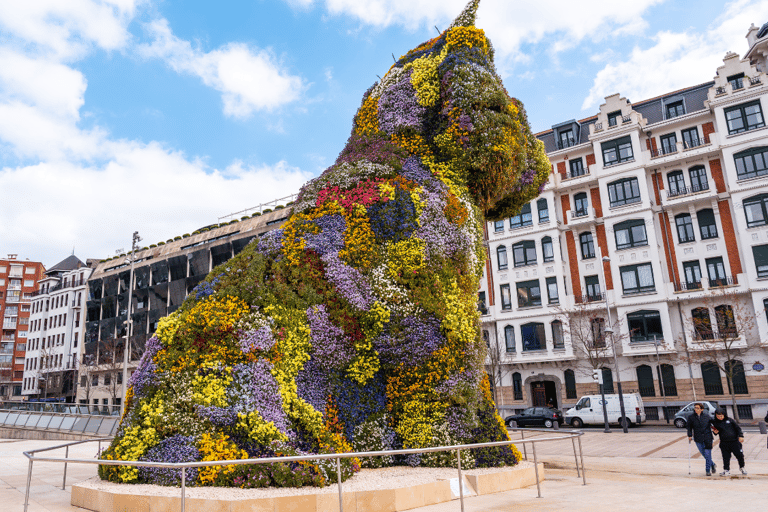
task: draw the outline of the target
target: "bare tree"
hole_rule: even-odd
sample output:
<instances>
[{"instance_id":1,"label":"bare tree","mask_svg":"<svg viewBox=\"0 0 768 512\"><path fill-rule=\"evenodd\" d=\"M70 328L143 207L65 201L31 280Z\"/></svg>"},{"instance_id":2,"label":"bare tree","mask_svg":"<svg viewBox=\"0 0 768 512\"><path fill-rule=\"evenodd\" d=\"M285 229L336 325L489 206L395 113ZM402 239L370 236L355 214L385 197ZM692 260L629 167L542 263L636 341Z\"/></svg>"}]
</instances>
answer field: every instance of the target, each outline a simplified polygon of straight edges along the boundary
<instances>
[{"instance_id":1,"label":"bare tree","mask_svg":"<svg viewBox=\"0 0 768 512\"><path fill-rule=\"evenodd\" d=\"M700 300L700 305L691 310L691 316L686 319L687 330L693 333L694 350L690 352L692 360L716 365L719 371L725 374L731 399L734 419L739 420L736 398L735 380L745 376L741 358L753 348L756 328L756 315L753 307L745 296L734 292L733 288L719 287L708 290Z\"/></svg>"},{"instance_id":2,"label":"bare tree","mask_svg":"<svg viewBox=\"0 0 768 512\"><path fill-rule=\"evenodd\" d=\"M485 336L486 331L484 331L484 337L486 342L486 370L490 378L493 385L494 399L497 406L503 405L503 394L502 389L504 376L509 375L509 369L503 364L503 360L505 352L501 349L498 338L492 341Z\"/></svg>"},{"instance_id":3,"label":"bare tree","mask_svg":"<svg viewBox=\"0 0 768 512\"><path fill-rule=\"evenodd\" d=\"M124 346L124 338L109 338L101 343L99 351L99 364L97 369L100 375L110 397L112 406L114 406L117 398L122 398L122 385Z\"/></svg>"},{"instance_id":4,"label":"bare tree","mask_svg":"<svg viewBox=\"0 0 768 512\"><path fill-rule=\"evenodd\" d=\"M90 354L85 354L78 365L78 377L80 381L77 397L85 400L85 405L89 407L94 390L94 386L92 384L92 377L97 371L98 367L94 355Z\"/></svg>"}]
</instances>

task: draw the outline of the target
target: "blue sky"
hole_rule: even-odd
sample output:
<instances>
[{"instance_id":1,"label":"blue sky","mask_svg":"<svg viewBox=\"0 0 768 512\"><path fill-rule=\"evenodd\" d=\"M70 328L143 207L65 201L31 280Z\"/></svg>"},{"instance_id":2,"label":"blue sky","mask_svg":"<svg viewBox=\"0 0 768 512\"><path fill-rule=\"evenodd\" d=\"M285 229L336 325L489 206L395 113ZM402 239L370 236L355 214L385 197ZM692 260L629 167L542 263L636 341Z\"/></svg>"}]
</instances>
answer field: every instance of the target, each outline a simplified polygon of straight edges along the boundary
<instances>
[{"instance_id":1,"label":"blue sky","mask_svg":"<svg viewBox=\"0 0 768 512\"><path fill-rule=\"evenodd\" d=\"M333 162L345 142L362 95L398 56L444 29L465 4L465 0L264 0L237 1L121 0L40 0L6 3L0 11L0 253L12 253L52 265L74 250L79 257L108 257L116 249L129 246L131 233L137 229L147 245L215 222L218 217L290 194ZM477 25L485 30L496 48L497 65L509 93L524 101L533 130L540 131L565 120L593 115L604 97L619 92L633 102L711 79L727 50L745 54L747 27L768 22L768 1L595 0L584 2L553 0L482 0Z\"/></svg>"}]
</instances>

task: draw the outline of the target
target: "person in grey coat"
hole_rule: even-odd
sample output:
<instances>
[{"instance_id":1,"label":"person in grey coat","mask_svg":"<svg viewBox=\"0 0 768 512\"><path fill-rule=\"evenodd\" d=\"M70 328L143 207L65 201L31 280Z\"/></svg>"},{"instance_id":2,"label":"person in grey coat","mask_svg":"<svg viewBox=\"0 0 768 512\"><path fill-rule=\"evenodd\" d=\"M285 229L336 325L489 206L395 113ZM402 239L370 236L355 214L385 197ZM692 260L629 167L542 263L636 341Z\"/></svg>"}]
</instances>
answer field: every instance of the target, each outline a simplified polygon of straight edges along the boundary
<instances>
[{"instance_id":1,"label":"person in grey coat","mask_svg":"<svg viewBox=\"0 0 768 512\"><path fill-rule=\"evenodd\" d=\"M704 406L700 403L694 404L694 413L687 419L687 431L690 444L692 439L705 460L706 475L709 476L716 471L716 466L711 457L711 452L713 444L712 419L707 412L704 411Z\"/></svg>"}]
</instances>

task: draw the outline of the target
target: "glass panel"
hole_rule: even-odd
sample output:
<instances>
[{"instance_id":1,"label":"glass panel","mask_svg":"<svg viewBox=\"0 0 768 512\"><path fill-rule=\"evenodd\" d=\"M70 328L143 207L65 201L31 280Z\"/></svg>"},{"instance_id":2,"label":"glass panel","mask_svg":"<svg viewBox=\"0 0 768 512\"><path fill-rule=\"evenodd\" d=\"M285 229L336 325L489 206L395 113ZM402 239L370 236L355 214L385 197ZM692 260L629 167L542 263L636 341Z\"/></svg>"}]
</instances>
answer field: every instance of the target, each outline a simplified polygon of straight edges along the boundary
<instances>
[{"instance_id":1,"label":"glass panel","mask_svg":"<svg viewBox=\"0 0 768 512\"><path fill-rule=\"evenodd\" d=\"M89 417L82 417L76 419L74 424L71 429L73 431L79 432L83 432L87 423L89 419Z\"/></svg>"},{"instance_id":2,"label":"glass panel","mask_svg":"<svg viewBox=\"0 0 768 512\"><path fill-rule=\"evenodd\" d=\"M97 432L99 427L103 420L103 418L97 417L92 417L91 420L87 424L84 431L93 433Z\"/></svg>"},{"instance_id":3,"label":"glass panel","mask_svg":"<svg viewBox=\"0 0 768 512\"><path fill-rule=\"evenodd\" d=\"M152 281L152 285L159 285L168 282L169 278L169 270L167 261L159 261L151 265Z\"/></svg>"},{"instance_id":4,"label":"glass panel","mask_svg":"<svg viewBox=\"0 0 768 512\"><path fill-rule=\"evenodd\" d=\"M639 281L641 287L649 287L654 285L652 269L651 265L643 265L638 267L638 271Z\"/></svg>"},{"instance_id":5,"label":"glass panel","mask_svg":"<svg viewBox=\"0 0 768 512\"><path fill-rule=\"evenodd\" d=\"M101 435L108 436L115 427L118 421L116 418L105 418L99 427L97 433Z\"/></svg>"},{"instance_id":6,"label":"glass panel","mask_svg":"<svg viewBox=\"0 0 768 512\"><path fill-rule=\"evenodd\" d=\"M61 427L65 418L64 416L52 416L47 428L50 429L61 429Z\"/></svg>"},{"instance_id":7,"label":"glass panel","mask_svg":"<svg viewBox=\"0 0 768 512\"><path fill-rule=\"evenodd\" d=\"M637 289L637 278L635 272L632 270L626 270L621 273L623 287L626 289Z\"/></svg>"},{"instance_id":8,"label":"glass panel","mask_svg":"<svg viewBox=\"0 0 768 512\"><path fill-rule=\"evenodd\" d=\"M203 249L187 255L190 264L189 271L189 276L206 276L209 272L209 265L210 257L208 249Z\"/></svg>"},{"instance_id":9,"label":"glass panel","mask_svg":"<svg viewBox=\"0 0 768 512\"><path fill-rule=\"evenodd\" d=\"M168 264L170 272L170 277L171 281L176 281L187 277L187 260L186 256L177 256L168 259Z\"/></svg>"},{"instance_id":10,"label":"glass panel","mask_svg":"<svg viewBox=\"0 0 768 512\"><path fill-rule=\"evenodd\" d=\"M70 416L66 416L68 417L64 417L62 422L61 423L59 428L62 430L71 430L75 423L76 419L77 418Z\"/></svg>"},{"instance_id":11,"label":"glass panel","mask_svg":"<svg viewBox=\"0 0 768 512\"><path fill-rule=\"evenodd\" d=\"M211 248L212 262L212 266L215 267L227 261L231 258L232 254L231 245L228 241L224 243Z\"/></svg>"}]
</instances>

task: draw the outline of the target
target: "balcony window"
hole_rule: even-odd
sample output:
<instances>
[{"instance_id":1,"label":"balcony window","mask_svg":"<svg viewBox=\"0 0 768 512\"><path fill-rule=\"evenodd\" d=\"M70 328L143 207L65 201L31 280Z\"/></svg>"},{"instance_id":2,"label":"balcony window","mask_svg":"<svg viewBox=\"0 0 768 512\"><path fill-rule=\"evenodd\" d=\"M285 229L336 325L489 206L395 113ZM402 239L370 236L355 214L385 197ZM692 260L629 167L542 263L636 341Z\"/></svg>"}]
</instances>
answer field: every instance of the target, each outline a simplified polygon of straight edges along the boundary
<instances>
[{"instance_id":1,"label":"balcony window","mask_svg":"<svg viewBox=\"0 0 768 512\"><path fill-rule=\"evenodd\" d=\"M494 224L494 232L502 232L504 229L504 221L502 220L498 221L495 221Z\"/></svg>"},{"instance_id":2,"label":"balcony window","mask_svg":"<svg viewBox=\"0 0 768 512\"><path fill-rule=\"evenodd\" d=\"M642 201L641 200L638 178L628 178L613 182L608 184L609 199L611 207L615 207Z\"/></svg>"},{"instance_id":3,"label":"balcony window","mask_svg":"<svg viewBox=\"0 0 768 512\"><path fill-rule=\"evenodd\" d=\"M582 259L590 259L595 258L595 252L593 238L591 232L585 232L580 235L580 240Z\"/></svg>"},{"instance_id":4,"label":"balcony window","mask_svg":"<svg viewBox=\"0 0 768 512\"><path fill-rule=\"evenodd\" d=\"M548 202L546 198L542 198L537 201L538 217L538 222L540 223L549 222L549 215Z\"/></svg>"},{"instance_id":5,"label":"balcony window","mask_svg":"<svg viewBox=\"0 0 768 512\"><path fill-rule=\"evenodd\" d=\"M510 284L504 284L500 286L500 293L502 305L502 310L508 310L512 309L511 298Z\"/></svg>"},{"instance_id":6,"label":"balcony window","mask_svg":"<svg viewBox=\"0 0 768 512\"><path fill-rule=\"evenodd\" d=\"M563 326L561 320L554 320L551 324L552 331L553 347L555 349L562 349L566 346L564 345Z\"/></svg>"},{"instance_id":7,"label":"balcony window","mask_svg":"<svg viewBox=\"0 0 768 512\"><path fill-rule=\"evenodd\" d=\"M655 388L653 376L653 372L650 366L646 365L641 365L636 368L637 379L639 392L642 397L655 397Z\"/></svg>"},{"instance_id":8,"label":"balcony window","mask_svg":"<svg viewBox=\"0 0 768 512\"><path fill-rule=\"evenodd\" d=\"M625 295L655 291L655 285L651 263L635 265L620 267L620 271L623 289Z\"/></svg>"},{"instance_id":9,"label":"balcony window","mask_svg":"<svg viewBox=\"0 0 768 512\"><path fill-rule=\"evenodd\" d=\"M749 394L743 363L738 360L727 360L725 363L726 376L730 374L731 380L733 383L733 394ZM729 390L729 395L731 392L731 382L726 379Z\"/></svg>"},{"instance_id":10,"label":"balcony window","mask_svg":"<svg viewBox=\"0 0 768 512\"><path fill-rule=\"evenodd\" d=\"M689 169L689 174L691 185L691 192L695 193L698 192L704 191L709 189L709 186L705 167L700 165L701 166L696 166Z\"/></svg>"},{"instance_id":11,"label":"balcony window","mask_svg":"<svg viewBox=\"0 0 768 512\"><path fill-rule=\"evenodd\" d=\"M661 147L661 154L664 155L676 152L678 147L676 145L677 141L675 132L670 134L667 134L660 137Z\"/></svg>"},{"instance_id":12,"label":"balcony window","mask_svg":"<svg viewBox=\"0 0 768 512\"><path fill-rule=\"evenodd\" d=\"M499 270L504 270L508 268L507 252L505 246L499 246L497 249L497 262Z\"/></svg>"},{"instance_id":13,"label":"balcony window","mask_svg":"<svg viewBox=\"0 0 768 512\"><path fill-rule=\"evenodd\" d=\"M685 149L691 149L700 146L704 144L703 140L699 138L697 126L693 128L682 130L683 145Z\"/></svg>"},{"instance_id":14,"label":"balcony window","mask_svg":"<svg viewBox=\"0 0 768 512\"><path fill-rule=\"evenodd\" d=\"M768 224L768 194L762 194L757 196L753 196L744 200L743 203L747 224L749 228Z\"/></svg>"},{"instance_id":15,"label":"balcony window","mask_svg":"<svg viewBox=\"0 0 768 512\"><path fill-rule=\"evenodd\" d=\"M527 204L522 207L520 214L510 218L510 228L513 229L532 225L531 205Z\"/></svg>"},{"instance_id":16,"label":"balcony window","mask_svg":"<svg viewBox=\"0 0 768 512\"><path fill-rule=\"evenodd\" d=\"M523 391L521 374L518 372L514 372L512 376L513 386L514 400L523 400Z\"/></svg>"},{"instance_id":17,"label":"balcony window","mask_svg":"<svg viewBox=\"0 0 768 512\"><path fill-rule=\"evenodd\" d=\"M683 172L681 170L677 170L667 174L668 186L668 196L673 197L687 193Z\"/></svg>"},{"instance_id":18,"label":"balcony window","mask_svg":"<svg viewBox=\"0 0 768 512\"><path fill-rule=\"evenodd\" d=\"M517 283L517 290L518 306L521 308L535 306L541 306L541 293L539 280L532 280L529 281Z\"/></svg>"},{"instance_id":19,"label":"balcony window","mask_svg":"<svg viewBox=\"0 0 768 512\"><path fill-rule=\"evenodd\" d=\"M612 373L610 369L605 367L601 369L603 376L603 389L606 394L613 394L614 392Z\"/></svg>"},{"instance_id":20,"label":"balcony window","mask_svg":"<svg viewBox=\"0 0 768 512\"><path fill-rule=\"evenodd\" d=\"M688 290L697 289L701 289L701 270L699 260L684 262L683 266L686 288Z\"/></svg>"},{"instance_id":21,"label":"balcony window","mask_svg":"<svg viewBox=\"0 0 768 512\"><path fill-rule=\"evenodd\" d=\"M478 292L478 309L481 314L484 315L488 314L488 312L486 300L486 292L482 291Z\"/></svg>"},{"instance_id":22,"label":"balcony window","mask_svg":"<svg viewBox=\"0 0 768 512\"><path fill-rule=\"evenodd\" d=\"M568 129L559 132L558 149L564 149L575 145L576 143L574 136L573 129Z\"/></svg>"},{"instance_id":23,"label":"balcony window","mask_svg":"<svg viewBox=\"0 0 768 512\"><path fill-rule=\"evenodd\" d=\"M609 127L617 126L618 122L618 120L622 118L622 116L621 111L616 111L608 114L607 119L608 117L608 123Z\"/></svg>"},{"instance_id":24,"label":"balcony window","mask_svg":"<svg viewBox=\"0 0 768 512\"><path fill-rule=\"evenodd\" d=\"M543 255L543 262L550 262L554 261L553 245L551 237L546 237L542 238L541 242Z\"/></svg>"},{"instance_id":25,"label":"balcony window","mask_svg":"<svg viewBox=\"0 0 768 512\"><path fill-rule=\"evenodd\" d=\"M521 325L521 335L523 346L523 351L530 351L546 349L546 342L545 327L543 323L529 323Z\"/></svg>"},{"instance_id":26,"label":"balcony window","mask_svg":"<svg viewBox=\"0 0 768 512\"><path fill-rule=\"evenodd\" d=\"M572 178L584 175L586 173L583 164L582 158L577 158L569 160L570 172L570 177Z\"/></svg>"},{"instance_id":27,"label":"balcony window","mask_svg":"<svg viewBox=\"0 0 768 512\"><path fill-rule=\"evenodd\" d=\"M648 245L647 235L644 221L641 219L634 219L614 225L614 231L617 250Z\"/></svg>"},{"instance_id":28,"label":"balcony window","mask_svg":"<svg viewBox=\"0 0 768 512\"><path fill-rule=\"evenodd\" d=\"M666 105L666 119L670 119L684 114L685 112L684 105L682 100L678 101L672 102Z\"/></svg>"},{"instance_id":29,"label":"balcony window","mask_svg":"<svg viewBox=\"0 0 768 512\"><path fill-rule=\"evenodd\" d=\"M556 277L547 277L546 281L548 296L548 300L549 304L559 304L559 295Z\"/></svg>"},{"instance_id":30,"label":"balcony window","mask_svg":"<svg viewBox=\"0 0 768 512\"><path fill-rule=\"evenodd\" d=\"M588 211L589 205L587 195L586 193L579 193L574 196L575 204L574 217L579 217L588 216Z\"/></svg>"},{"instance_id":31,"label":"balcony window","mask_svg":"<svg viewBox=\"0 0 768 512\"><path fill-rule=\"evenodd\" d=\"M679 243L695 242L695 237L691 214L680 214L675 217L675 221L678 233Z\"/></svg>"},{"instance_id":32,"label":"balcony window","mask_svg":"<svg viewBox=\"0 0 768 512\"><path fill-rule=\"evenodd\" d=\"M578 398L577 393L576 383L575 376L575 372L571 369L567 369L564 373L565 386L567 399L574 399Z\"/></svg>"},{"instance_id":33,"label":"balcony window","mask_svg":"<svg viewBox=\"0 0 768 512\"><path fill-rule=\"evenodd\" d=\"M706 395L723 395L723 390L722 381L719 366L716 362L711 361L707 361L701 364L701 368L702 378Z\"/></svg>"},{"instance_id":34,"label":"balcony window","mask_svg":"<svg viewBox=\"0 0 768 512\"><path fill-rule=\"evenodd\" d=\"M661 364L659 368L657 365L657 374L660 384L660 389L663 385L664 396L677 396L676 379L673 366L668 364Z\"/></svg>"},{"instance_id":35,"label":"balcony window","mask_svg":"<svg viewBox=\"0 0 768 512\"><path fill-rule=\"evenodd\" d=\"M592 348L605 348L605 320L602 318L595 318L591 320Z\"/></svg>"},{"instance_id":36,"label":"balcony window","mask_svg":"<svg viewBox=\"0 0 768 512\"><path fill-rule=\"evenodd\" d=\"M536 264L537 262L535 243L534 241L523 241L513 245L514 266L519 267Z\"/></svg>"},{"instance_id":37,"label":"balcony window","mask_svg":"<svg viewBox=\"0 0 768 512\"><path fill-rule=\"evenodd\" d=\"M734 160L737 173L737 179L742 180L762 176L768 174L768 147L758 147L734 154Z\"/></svg>"},{"instance_id":38,"label":"balcony window","mask_svg":"<svg viewBox=\"0 0 768 512\"><path fill-rule=\"evenodd\" d=\"M585 276L586 300L588 302L600 300L602 299L602 295L601 290L599 279L597 275L592 276Z\"/></svg>"},{"instance_id":39,"label":"balcony window","mask_svg":"<svg viewBox=\"0 0 768 512\"><path fill-rule=\"evenodd\" d=\"M631 140L632 139L628 136L606 142L601 144L604 166L606 167L629 161L634 159Z\"/></svg>"},{"instance_id":40,"label":"balcony window","mask_svg":"<svg viewBox=\"0 0 768 512\"><path fill-rule=\"evenodd\" d=\"M731 305L726 304L724 305L715 306L715 313L718 329L719 337L722 339L731 339L735 338L739 335L735 320L733 309Z\"/></svg>"},{"instance_id":41,"label":"balcony window","mask_svg":"<svg viewBox=\"0 0 768 512\"><path fill-rule=\"evenodd\" d=\"M729 133L731 135L763 127L765 126L759 99L751 102L745 103L734 107L728 108L724 111Z\"/></svg>"},{"instance_id":42,"label":"balcony window","mask_svg":"<svg viewBox=\"0 0 768 512\"><path fill-rule=\"evenodd\" d=\"M717 257L715 258L710 258L705 261L708 273L709 285L711 287L723 286L728 284L722 257Z\"/></svg>"},{"instance_id":43,"label":"balcony window","mask_svg":"<svg viewBox=\"0 0 768 512\"><path fill-rule=\"evenodd\" d=\"M515 338L515 334L514 327L510 325L506 325L504 329L505 340L506 352L509 353L515 353L516 351Z\"/></svg>"},{"instance_id":44,"label":"balcony window","mask_svg":"<svg viewBox=\"0 0 768 512\"><path fill-rule=\"evenodd\" d=\"M735 75L729 76L727 79L732 88L733 91L739 90L744 88L743 80L744 80L744 73L740 73Z\"/></svg>"},{"instance_id":45,"label":"balcony window","mask_svg":"<svg viewBox=\"0 0 768 512\"><path fill-rule=\"evenodd\" d=\"M628 326L630 333L630 342L636 342L651 341L655 339L659 340L663 339L663 334L661 320L659 311L648 310L644 310L633 313L627 315Z\"/></svg>"},{"instance_id":46,"label":"balcony window","mask_svg":"<svg viewBox=\"0 0 768 512\"><path fill-rule=\"evenodd\" d=\"M754 246L752 247L755 264L758 278L763 278L768 277L768 245L763 245L759 246Z\"/></svg>"}]
</instances>

